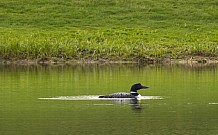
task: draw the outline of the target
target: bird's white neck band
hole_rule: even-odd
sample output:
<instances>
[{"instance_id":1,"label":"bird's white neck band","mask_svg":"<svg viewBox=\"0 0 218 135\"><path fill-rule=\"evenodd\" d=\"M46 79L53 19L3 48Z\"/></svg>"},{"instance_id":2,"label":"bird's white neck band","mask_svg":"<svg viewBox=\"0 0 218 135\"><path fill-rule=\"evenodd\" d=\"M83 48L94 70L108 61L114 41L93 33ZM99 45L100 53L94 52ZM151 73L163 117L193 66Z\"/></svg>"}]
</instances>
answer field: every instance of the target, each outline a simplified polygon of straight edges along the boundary
<instances>
[{"instance_id":1,"label":"bird's white neck band","mask_svg":"<svg viewBox=\"0 0 218 135\"><path fill-rule=\"evenodd\" d=\"M136 92L133 91L129 92L133 94L134 93L138 93Z\"/></svg>"}]
</instances>

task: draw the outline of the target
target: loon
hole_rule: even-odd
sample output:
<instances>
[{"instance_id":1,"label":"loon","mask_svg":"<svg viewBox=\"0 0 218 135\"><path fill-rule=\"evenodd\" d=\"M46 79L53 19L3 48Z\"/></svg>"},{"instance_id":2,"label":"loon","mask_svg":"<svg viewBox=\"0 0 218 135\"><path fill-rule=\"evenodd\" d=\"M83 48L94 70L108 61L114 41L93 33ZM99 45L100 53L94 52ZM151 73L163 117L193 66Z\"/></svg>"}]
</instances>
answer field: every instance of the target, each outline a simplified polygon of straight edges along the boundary
<instances>
[{"instance_id":1,"label":"loon","mask_svg":"<svg viewBox=\"0 0 218 135\"><path fill-rule=\"evenodd\" d=\"M141 96L139 93L137 93L138 90L143 89L149 88L148 86L144 86L139 83L135 84L133 84L130 90L130 93L122 92L115 93L101 96L98 97L101 98L137 98Z\"/></svg>"}]
</instances>

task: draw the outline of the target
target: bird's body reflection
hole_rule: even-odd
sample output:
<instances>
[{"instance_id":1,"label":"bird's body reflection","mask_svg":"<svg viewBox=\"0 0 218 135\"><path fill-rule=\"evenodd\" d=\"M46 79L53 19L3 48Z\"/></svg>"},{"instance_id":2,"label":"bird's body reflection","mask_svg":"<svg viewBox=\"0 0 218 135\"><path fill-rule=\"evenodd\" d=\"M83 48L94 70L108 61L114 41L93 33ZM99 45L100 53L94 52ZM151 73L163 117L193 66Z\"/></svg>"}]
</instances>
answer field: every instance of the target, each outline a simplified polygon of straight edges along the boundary
<instances>
[{"instance_id":1,"label":"bird's body reflection","mask_svg":"<svg viewBox=\"0 0 218 135\"><path fill-rule=\"evenodd\" d=\"M139 103L139 100L137 99L131 99L130 102L131 107L132 105L132 109L137 111L142 109L142 107Z\"/></svg>"},{"instance_id":2,"label":"bird's body reflection","mask_svg":"<svg viewBox=\"0 0 218 135\"><path fill-rule=\"evenodd\" d=\"M138 111L142 109L143 109L140 103L140 99L134 98L130 98L132 99L117 99L111 100L116 104L130 105L131 106L133 110Z\"/></svg>"}]
</instances>

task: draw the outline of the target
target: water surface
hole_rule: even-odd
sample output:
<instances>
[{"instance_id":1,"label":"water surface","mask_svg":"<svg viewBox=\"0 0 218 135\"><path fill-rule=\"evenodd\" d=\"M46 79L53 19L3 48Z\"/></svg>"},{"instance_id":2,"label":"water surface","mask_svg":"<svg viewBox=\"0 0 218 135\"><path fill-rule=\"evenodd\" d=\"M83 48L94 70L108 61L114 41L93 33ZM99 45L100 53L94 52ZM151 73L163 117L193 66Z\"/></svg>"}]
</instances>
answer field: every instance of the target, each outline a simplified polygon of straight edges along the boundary
<instances>
[{"instance_id":1,"label":"water surface","mask_svg":"<svg viewBox=\"0 0 218 135\"><path fill-rule=\"evenodd\" d=\"M86 134L90 135L105 134L131 135L135 134L150 135L181 134L216 135L218 132L218 72L218 66L213 66L203 67L199 66L195 67L191 66L156 66L152 65L140 66L130 65L85 65L63 66L0 66L0 134L3 135L63 135ZM125 100L113 99L115 100L98 100L97 96L121 91L128 92L132 84L139 82L151 88L139 91L143 98L138 101L129 99Z\"/></svg>"}]
</instances>

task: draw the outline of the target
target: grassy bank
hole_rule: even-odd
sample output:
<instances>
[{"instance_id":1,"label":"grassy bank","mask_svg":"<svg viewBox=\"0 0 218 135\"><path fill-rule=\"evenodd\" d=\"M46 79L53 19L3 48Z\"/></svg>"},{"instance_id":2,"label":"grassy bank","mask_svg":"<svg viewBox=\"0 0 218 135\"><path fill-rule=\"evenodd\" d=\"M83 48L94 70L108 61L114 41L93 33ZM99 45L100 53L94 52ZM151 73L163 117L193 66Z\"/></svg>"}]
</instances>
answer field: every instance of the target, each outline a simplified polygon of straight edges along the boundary
<instances>
[{"instance_id":1,"label":"grassy bank","mask_svg":"<svg viewBox=\"0 0 218 135\"><path fill-rule=\"evenodd\" d=\"M136 1L114 0L107 1L92 0L88 1L84 0L79 1L75 0L70 1L66 0L58 1L60 0L35 0L31 1L25 0L2 0L0 3L0 57L3 59L35 59L47 57L54 57L66 59L86 59L97 60L101 59L122 60L134 60L148 58L181 58L198 55L203 56L214 57L218 57L218 17L217 6L218 2L214 0L200 1L189 0L185 1L177 1L171 0L165 1L159 0L155 1L151 0L134 0Z\"/></svg>"}]
</instances>

